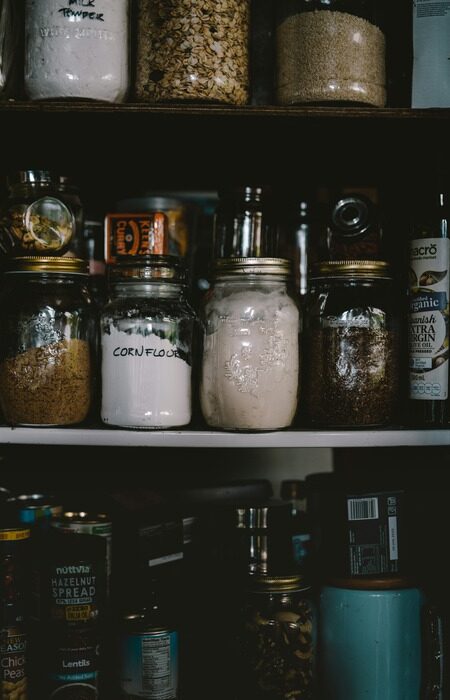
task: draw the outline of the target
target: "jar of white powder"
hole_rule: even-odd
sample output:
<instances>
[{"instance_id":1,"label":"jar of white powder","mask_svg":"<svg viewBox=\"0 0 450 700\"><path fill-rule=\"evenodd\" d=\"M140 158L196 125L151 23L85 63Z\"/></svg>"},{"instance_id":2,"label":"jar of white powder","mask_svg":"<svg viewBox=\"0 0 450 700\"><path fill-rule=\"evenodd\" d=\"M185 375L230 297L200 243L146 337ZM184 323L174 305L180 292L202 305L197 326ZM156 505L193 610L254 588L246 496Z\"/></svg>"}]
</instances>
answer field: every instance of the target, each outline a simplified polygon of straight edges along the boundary
<instances>
[{"instance_id":1,"label":"jar of white powder","mask_svg":"<svg viewBox=\"0 0 450 700\"><path fill-rule=\"evenodd\" d=\"M294 419L298 403L300 368L299 337L301 325L299 306L289 283L291 279L291 266L288 260L273 258L230 258L216 260L216 272L213 287L206 300L204 310L204 341L200 395L202 413L209 426L230 430L274 430L288 427Z\"/></svg>"},{"instance_id":2,"label":"jar of white powder","mask_svg":"<svg viewBox=\"0 0 450 700\"><path fill-rule=\"evenodd\" d=\"M180 260L173 256L152 255L145 257L123 256L110 270L111 291L110 300L103 309L100 325L102 361L101 367L102 383L101 419L106 424L119 427L145 429L185 426L191 421L191 392L192 340L196 315L185 298L185 279Z\"/></svg>"},{"instance_id":3,"label":"jar of white powder","mask_svg":"<svg viewBox=\"0 0 450 700\"><path fill-rule=\"evenodd\" d=\"M48 99L88 99L119 103L125 99L129 84L129 0L39 0L26 0L25 30L26 34L25 67L25 87L28 97L33 100Z\"/></svg>"}]
</instances>

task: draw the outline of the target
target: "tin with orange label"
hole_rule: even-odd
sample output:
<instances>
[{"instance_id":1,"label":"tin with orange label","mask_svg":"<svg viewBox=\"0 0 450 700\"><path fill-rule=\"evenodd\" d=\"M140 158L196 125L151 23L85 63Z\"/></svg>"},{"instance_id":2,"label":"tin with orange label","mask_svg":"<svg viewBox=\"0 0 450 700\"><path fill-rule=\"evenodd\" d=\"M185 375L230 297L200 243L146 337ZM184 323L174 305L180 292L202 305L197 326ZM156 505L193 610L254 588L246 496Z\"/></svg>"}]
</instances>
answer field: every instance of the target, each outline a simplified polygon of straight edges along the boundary
<instances>
[{"instance_id":1,"label":"tin with orange label","mask_svg":"<svg viewBox=\"0 0 450 700\"><path fill-rule=\"evenodd\" d=\"M164 255L168 253L168 217L162 212L154 211L145 213L115 213L107 214L105 220L105 259L108 264L114 264L118 256L145 256L153 254Z\"/></svg>"}]
</instances>

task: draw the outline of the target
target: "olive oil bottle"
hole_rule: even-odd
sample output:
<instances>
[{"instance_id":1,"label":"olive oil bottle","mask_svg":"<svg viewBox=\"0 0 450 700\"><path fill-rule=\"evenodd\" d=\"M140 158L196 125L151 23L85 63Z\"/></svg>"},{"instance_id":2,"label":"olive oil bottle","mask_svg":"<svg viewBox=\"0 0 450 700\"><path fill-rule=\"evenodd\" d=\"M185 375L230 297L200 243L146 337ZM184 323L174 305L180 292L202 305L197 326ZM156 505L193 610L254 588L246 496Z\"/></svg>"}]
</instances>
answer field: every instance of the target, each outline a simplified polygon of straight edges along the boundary
<instances>
[{"instance_id":1,"label":"olive oil bottle","mask_svg":"<svg viewBox=\"0 0 450 700\"><path fill-rule=\"evenodd\" d=\"M411 423L418 427L437 427L446 425L448 421L449 365L449 259L450 246L448 227L449 221L448 192L441 178L434 187L423 188L415 200L410 242L408 335L409 339L409 390Z\"/></svg>"}]
</instances>

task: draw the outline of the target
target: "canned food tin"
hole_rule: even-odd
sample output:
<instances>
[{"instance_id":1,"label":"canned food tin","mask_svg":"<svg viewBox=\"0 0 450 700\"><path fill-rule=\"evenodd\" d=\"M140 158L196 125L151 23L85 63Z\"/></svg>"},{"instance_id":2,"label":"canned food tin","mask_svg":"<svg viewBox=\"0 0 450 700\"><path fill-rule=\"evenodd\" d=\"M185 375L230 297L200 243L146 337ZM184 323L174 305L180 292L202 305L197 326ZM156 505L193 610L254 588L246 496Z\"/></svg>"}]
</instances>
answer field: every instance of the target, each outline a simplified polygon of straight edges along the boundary
<instances>
[{"instance_id":1,"label":"canned food tin","mask_svg":"<svg viewBox=\"0 0 450 700\"><path fill-rule=\"evenodd\" d=\"M73 532L78 534L93 535L99 536L105 538L106 542L106 567L107 585L108 591L112 567L112 524L106 514L93 514L83 511L76 512L70 511L64 511L59 518L52 522L52 526L64 532Z\"/></svg>"},{"instance_id":2,"label":"canned food tin","mask_svg":"<svg viewBox=\"0 0 450 700\"><path fill-rule=\"evenodd\" d=\"M120 642L120 682L121 698L126 699L142 698L149 700L176 700L178 696L178 634L174 629L163 627L153 627L146 618L146 611L123 615L123 627Z\"/></svg>"},{"instance_id":3,"label":"canned food tin","mask_svg":"<svg viewBox=\"0 0 450 700\"><path fill-rule=\"evenodd\" d=\"M36 493L34 494L22 494L9 498L8 502L16 508L19 522L29 525L34 525L41 521L49 521L54 518L58 517L62 514L63 508L62 504L57 503L54 496Z\"/></svg>"}]
</instances>

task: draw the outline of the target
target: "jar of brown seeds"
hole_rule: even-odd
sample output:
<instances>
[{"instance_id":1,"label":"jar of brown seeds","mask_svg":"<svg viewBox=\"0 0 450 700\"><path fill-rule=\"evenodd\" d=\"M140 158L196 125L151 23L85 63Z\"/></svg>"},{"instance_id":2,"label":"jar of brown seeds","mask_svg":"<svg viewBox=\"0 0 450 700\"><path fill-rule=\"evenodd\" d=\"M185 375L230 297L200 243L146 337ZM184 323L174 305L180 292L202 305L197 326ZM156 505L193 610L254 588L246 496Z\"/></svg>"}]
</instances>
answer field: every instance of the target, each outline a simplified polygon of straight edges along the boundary
<instances>
[{"instance_id":1,"label":"jar of brown seeds","mask_svg":"<svg viewBox=\"0 0 450 700\"><path fill-rule=\"evenodd\" d=\"M386 100L385 57L385 36L380 15L380 3L376 0L281 0L278 9L276 36L277 70L277 102L283 105L307 104L326 105L331 103L344 105L348 104L384 106Z\"/></svg>"},{"instance_id":2,"label":"jar of brown seeds","mask_svg":"<svg viewBox=\"0 0 450 700\"><path fill-rule=\"evenodd\" d=\"M249 42L250 0L138 0L137 48L137 60L135 84L136 99L149 102L186 101L243 105L247 103L249 95Z\"/></svg>"}]
</instances>

